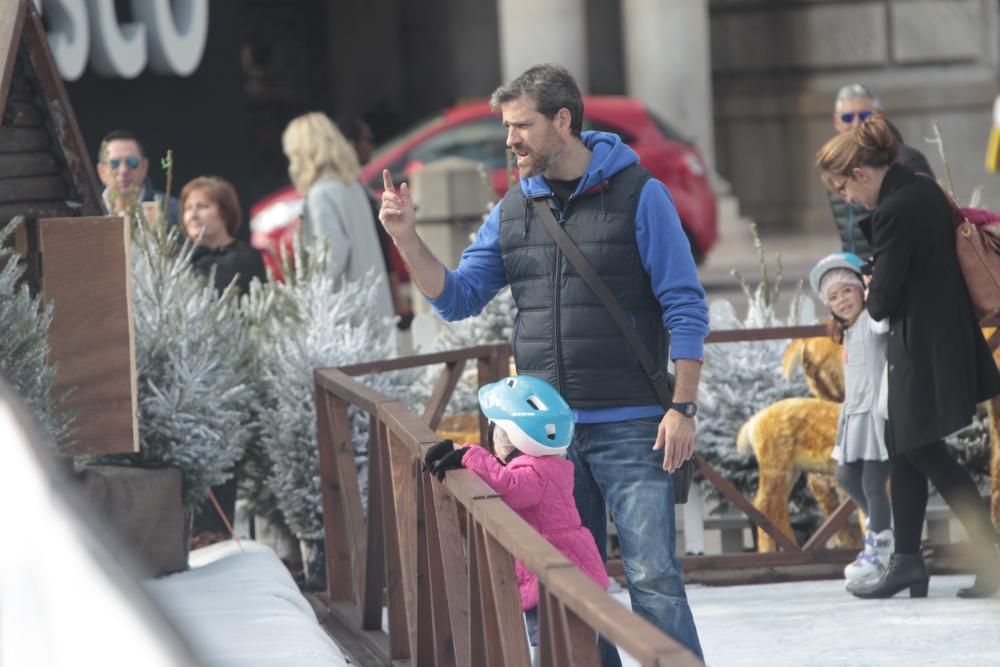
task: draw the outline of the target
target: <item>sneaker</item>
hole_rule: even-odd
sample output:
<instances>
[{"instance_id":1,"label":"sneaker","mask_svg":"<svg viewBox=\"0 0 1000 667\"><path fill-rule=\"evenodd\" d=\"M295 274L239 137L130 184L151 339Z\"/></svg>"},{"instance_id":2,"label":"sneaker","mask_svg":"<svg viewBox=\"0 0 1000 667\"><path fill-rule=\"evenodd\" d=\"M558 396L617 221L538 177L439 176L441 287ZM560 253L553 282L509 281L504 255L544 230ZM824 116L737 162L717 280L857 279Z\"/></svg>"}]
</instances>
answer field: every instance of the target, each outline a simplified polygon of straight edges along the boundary
<instances>
[{"instance_id":1,"label":"sneaker","mask_svg":"<svg viewBox=\"0 0 1000 667\"><path fill-rule=\"evenodd\" d=\"M867 531L865 538L865 548L852 563L845 567L845 578L850 582L858 582L873 578L878 578L885 570L888 565L890 557L894 550L894 536L889 528L877 534Z\"/></svg>"},{"instance_id":2,"label":"sneaker","mask_svg":"<svg viewBox=\"0 0 1000 667\"><path fill-rule=\"evenodd\" d=\"M855 560L846 566L844 570L845 579L849 582L859 578L859 573L865 560L866 555L874 552L875 544L875 533L866 530L863 542L863 550L859 552Z\"/></svg>"}]
</instances>

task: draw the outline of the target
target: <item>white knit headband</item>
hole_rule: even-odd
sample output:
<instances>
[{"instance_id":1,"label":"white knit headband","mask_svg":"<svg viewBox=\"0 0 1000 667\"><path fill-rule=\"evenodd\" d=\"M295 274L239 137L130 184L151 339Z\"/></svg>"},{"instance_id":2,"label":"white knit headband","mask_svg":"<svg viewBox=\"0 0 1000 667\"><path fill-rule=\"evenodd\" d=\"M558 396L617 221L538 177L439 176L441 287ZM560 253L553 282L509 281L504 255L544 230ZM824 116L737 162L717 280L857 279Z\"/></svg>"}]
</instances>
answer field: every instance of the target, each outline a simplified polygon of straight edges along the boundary
<instances>
[{"instance_id":1,"label":"white knit headband","mask_svg":"<svg viewBox=\"0 0 1000 667\"><path fill-rule=\"evenodd\" d=\"M855 272L845 268L832 269L824 274L820 280L819 287L819 294L824 304L828 305L827 291L829 287L838 284L856 285L863 288L863 283L859 275Z\"/></svg>"}]
</instances>

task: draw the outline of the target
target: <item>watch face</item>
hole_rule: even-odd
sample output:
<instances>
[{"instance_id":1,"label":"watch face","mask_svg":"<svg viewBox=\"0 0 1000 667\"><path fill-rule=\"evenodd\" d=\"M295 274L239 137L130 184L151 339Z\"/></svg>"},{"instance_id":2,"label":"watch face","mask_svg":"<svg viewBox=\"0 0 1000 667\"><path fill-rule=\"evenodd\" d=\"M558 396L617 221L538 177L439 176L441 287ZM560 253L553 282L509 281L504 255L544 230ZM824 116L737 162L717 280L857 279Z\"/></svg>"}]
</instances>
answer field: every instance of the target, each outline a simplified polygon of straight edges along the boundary
<instances>
[{"instance_id":1,"label":"watch face","mask_svg":"<svg viewBox=\"0 0 1000 667\"><path fill-rule=\"evenodd\" d=\"M687 417L694 417L697 413L698 405L693 402L687 402L685 403L674 403L672 407L673 407Z\"/></svg>"}]
</instances>

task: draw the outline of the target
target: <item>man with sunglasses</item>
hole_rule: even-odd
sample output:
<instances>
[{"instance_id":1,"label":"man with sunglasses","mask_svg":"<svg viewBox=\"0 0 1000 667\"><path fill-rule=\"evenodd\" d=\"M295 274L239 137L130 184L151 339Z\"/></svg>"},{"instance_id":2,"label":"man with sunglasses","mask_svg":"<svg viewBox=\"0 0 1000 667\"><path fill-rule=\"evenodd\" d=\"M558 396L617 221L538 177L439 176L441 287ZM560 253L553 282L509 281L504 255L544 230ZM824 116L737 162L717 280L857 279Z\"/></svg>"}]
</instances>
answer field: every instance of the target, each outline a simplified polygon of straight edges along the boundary
<instances>
[{"instance_id":1,"label":"man with sunglasses","mask_svg":"<svg viewBox=\"0 0 1000 667\"><path fill-rule=\"evenodd\" d=\"M854 130L874 114L884 114L881 101L869 88L861 84L856 83L844 86L838 91L833 114L833 126L838 134ZM871 213L858 205L846 203L837 193L828 192L829 199L835 223L841 238L843 251L856 254L866 261L870 259L872 254L871 246L861 231L861 222L867 219ZM899 130L886 119L888 125L899 144L898 162L907 166L915 171L933 176L933 172L925 156L918 150L905 144Z\"/></svg>"},{"instance_id":2,"label":"man with sunglasses","mask_svg":"<svg viewBox=\"0 0 1000 667\"><path fill-rule=\"evenodd\" d=\"M149 163L141 143L133 133L127 130L119 129L111 132L102 139L99 150L97 168L99 177L105 187L103 198L106 210L110 213L120 214L128 210L136 203L162 201L166 195L153 189L151 182L147 179ZM170 197L167 215L168 224L177 225L179 205L175 197Z\"/></svg>"}]
</instances>

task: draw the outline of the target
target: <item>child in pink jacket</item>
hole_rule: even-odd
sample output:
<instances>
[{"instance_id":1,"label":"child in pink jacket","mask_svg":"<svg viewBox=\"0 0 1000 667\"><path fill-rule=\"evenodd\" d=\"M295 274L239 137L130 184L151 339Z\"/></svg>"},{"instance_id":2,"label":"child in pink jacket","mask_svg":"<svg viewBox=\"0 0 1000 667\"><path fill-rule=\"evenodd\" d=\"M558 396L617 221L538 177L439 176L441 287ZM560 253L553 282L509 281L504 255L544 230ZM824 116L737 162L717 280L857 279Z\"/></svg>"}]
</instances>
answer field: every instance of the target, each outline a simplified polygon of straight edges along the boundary
<instances>
[{"instance_id":1,"label":"child in pink jacket","mask_svg":"<svg viewBox=\"0 0 1000 667\"><path fill-rule=\"evenodd\" d=\"M607 588L609 580L592 534L582 526L573 495L573 464L564 457L573 437L574 423L571 409L555 389L542 380L527 376L514 376L481 388L479 392L480 407L490 422L495 455L482 447L471 445L455 448L450 441L442 441L427 451L424 468L443 480L446 470L464 467L475 472L485 482L521 517L603 588ZM538 646L538 609L539 595L537 578L519 561L515 561L520 597L532 646Z\"/></svg>"}]
</instances>

